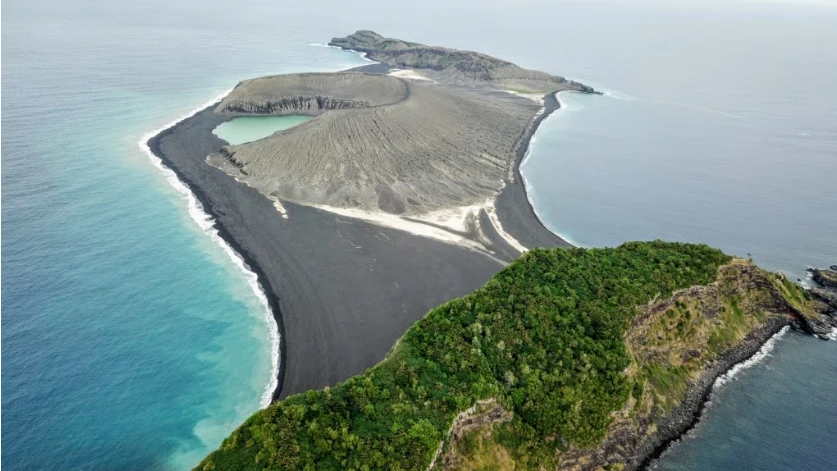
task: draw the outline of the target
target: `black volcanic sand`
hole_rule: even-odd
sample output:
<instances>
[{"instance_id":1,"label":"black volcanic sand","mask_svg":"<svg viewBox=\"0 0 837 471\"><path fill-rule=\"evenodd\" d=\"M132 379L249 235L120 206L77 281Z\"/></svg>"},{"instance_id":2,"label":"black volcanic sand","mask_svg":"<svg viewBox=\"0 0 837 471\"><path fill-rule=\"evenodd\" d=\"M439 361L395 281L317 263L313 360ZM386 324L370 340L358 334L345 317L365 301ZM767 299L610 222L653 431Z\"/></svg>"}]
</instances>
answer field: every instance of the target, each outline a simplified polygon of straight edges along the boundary
<instances>
[{"instance_id":1,"label":"black volcanic sand","mask_svg":"<svg viewBox=\"0 0 837 471\"><path fill-rule=\"evenodd\" d=\"M513 181L507 183L495 200L495 211L505 232L512 236L523 245L529 249L537 247L549 248L554 247L571 247L572 245L547 229L536 214L528 199L526 190L520 170L520 166L529 148L530 142L535 132L544 119L560 108L560 103L553 92L544 97L545 105L543 113L536 118L532 126L524 136L516 150L515 159L513 166Z\"/></svg>"},{"instance_id":2,"label":"black volcanic sand","mask_svg":"<svg viewBox=\"0 0 837 471\"><path fill-rule=\"evenodd\" d=\"M480 217L485 234L492 241L486 253L284 201L288 217L284 219L265 196L206 162L206 157L227 144L212 133L214 128L232 117L215 114L213 105L153 137L148 143L152 151L188 185L215 220L221 236L239 253L258 276L280 328L280 360L279 383L273 399L336 384L378 363L407 329L433 307L475 290L519 254L493 230L484 213ZM504 229L528 247L549 247L570 245L542 227L528 202L519 172L498 197L497 212ZM523 138L516 165L522 160L534 127ZM553 111L558 103L552 99Z\"/></svg>"}]
</instances>

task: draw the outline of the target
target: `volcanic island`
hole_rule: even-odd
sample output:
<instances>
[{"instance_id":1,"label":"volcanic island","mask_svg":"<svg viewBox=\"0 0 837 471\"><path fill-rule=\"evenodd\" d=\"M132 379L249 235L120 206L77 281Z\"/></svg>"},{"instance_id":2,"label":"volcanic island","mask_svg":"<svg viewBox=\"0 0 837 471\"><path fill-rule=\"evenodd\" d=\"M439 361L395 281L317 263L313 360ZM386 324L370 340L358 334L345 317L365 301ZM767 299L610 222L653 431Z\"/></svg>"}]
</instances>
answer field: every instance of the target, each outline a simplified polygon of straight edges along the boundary
<instances>
[{"instance_id":1,"label":"volcanic island","mask_svg":"<svg viewBox=\"0 0 837 471\"><path fill-rule=\"evenodd\" d=\"M825 338L837 324L837 274L832 270L814 271L821 288L806 290L786 278L704 245L667 242L628 242L617 248L577 249L544 227L532 208L519 167L542 120L560 107L557 92L598 93L592 87L555 75L526 69L481 53L424 45L360 31L328 44L365 54L374 64L340 72L277 75L242 81L226 97L150 139L149 149L188 186L214 220L219 233L257 275L280 330L280 360L273 404L252 416L197 467L202 470L377 469L521 469L630 470L642 468L697 421L717 378L755 354L777 333L789 327ZM231 144L212 133L218 126L240 117L301 115L311 119L250 142Z\"/></svg>"}]
</instances>

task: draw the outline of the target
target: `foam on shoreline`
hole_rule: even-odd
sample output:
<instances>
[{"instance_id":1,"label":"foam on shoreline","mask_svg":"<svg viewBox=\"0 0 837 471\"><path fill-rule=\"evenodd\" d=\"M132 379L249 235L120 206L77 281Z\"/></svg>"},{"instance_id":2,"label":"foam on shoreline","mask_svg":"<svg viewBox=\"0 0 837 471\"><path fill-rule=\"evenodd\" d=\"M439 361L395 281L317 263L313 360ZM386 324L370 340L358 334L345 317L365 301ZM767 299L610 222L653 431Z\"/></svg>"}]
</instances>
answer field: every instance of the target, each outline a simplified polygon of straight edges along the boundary
<instances>
[{"instance_id":1,"label":"foam on shoreline","mask_svg":"<svg viewBox=\"0 0 837 471\"><path fill-rule=\"evenodd\" d=\"M522 181L528 203L539 219L543 221L533 200L532 193L532 187L525 177L523 167L531 155L533 148L538 136L542 129L545 121L555 115L560 111L567 109L567 104L560 99L561 90L552 94L560 106L538 124L537 128L529 139L526 151L518 166L518 172ZM543 224L546 229L553 233L568 243L575 247L584 247L583 245L573 240L566 235L550 228ZM535 116L535 120L544 112L545 108L542 108L540 112Z\"/></svg>"},{"instance_id":2,"label":"foam on shoreline","mask_svg":"<svg viewBox=\"0 0 837 471\"><path fill-rule=\"evenodd\" d=\"M207 213L201 203L185 183L178 178L174 171L165 166L162 160L154 154L148 145L148 141L162 132L193 116L202 110L218 102L233 90L229 89L223 93L195 108L188 113L162 126L143 135L138 142L138 146L148 157L152 164L163 173L168 183L186 199L188 213L202 231L208 235L228 256L233 263L244 275L249 285L263 307L265 320L269 328L271 343L271 357L272 371L270 380L260 399L260 406L263 408L268 406L278 385L280 342L278 326L265 294L259 282L258 277L247 265L238 253L220 236L216 227L214 218Z\"/></svg>"},{"instance_id":3,"label":"foam on shoreline","mask_svg":"<svg viewBox=\"0 0 837 471\"><path fill-rule=\"evenodd\" d=\"M778 341L785 336L790 329L790 326L786 325L762 344L755 354L743 361L735 364L728 370L717 377L711 384L698 413L694 420L693 424L689 426L688 430L666 444L664 450L650 461L650 463L658 463L667 454L676 447L681 445L684 441L689 439L693 435L708 412L712 405L714 394L722 387L727 384L741 374L741 372L754 366L770 356ZM656 469L656 465L649 465L646 469Z\"/></svg>"},{"instance_id":4,"label":"foam on shoreline","mask_svg":"<svg viewBox=\"0 0 837 471\"><path fill-rule=\"evenodd\" d=\"M746 360L735 365L726 372L715 379L711 389L712 393L722 386L734 379L743 371L757 364L769 356L772 351L775 347L777 342L789 331L790 327L785 326L777 333L768 339L755 354Z\"/></svg>"}]
</instances>

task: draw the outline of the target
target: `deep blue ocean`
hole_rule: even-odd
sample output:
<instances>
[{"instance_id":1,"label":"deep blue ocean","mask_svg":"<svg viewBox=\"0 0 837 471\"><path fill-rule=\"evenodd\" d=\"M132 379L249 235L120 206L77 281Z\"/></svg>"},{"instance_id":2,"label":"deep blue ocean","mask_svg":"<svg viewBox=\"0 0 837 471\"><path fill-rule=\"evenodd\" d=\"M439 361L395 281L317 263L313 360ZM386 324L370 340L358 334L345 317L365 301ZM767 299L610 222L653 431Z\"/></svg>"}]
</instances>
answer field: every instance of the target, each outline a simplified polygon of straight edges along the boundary
<instances>
[{"instance_id":1,"label":"deep blue ocean","mask_svg":"<svg viewBox=\"0 0 837 471\"><path fill-rule=\"evenodd\" d=\"M617 245L625 240L657 238L706 242L803 279L806 266L837 263L837 71L837 6L826 3L667 1L614 2L447 2L406 9L381 0L352 2L189 1L6 0L2 10L2 468L10 470L188 469L262 404L274 371L272 328L250 278L213 235L210 224L138 145L145 135L189 113L248 77L276 73L337 70L366 63L356 54L313 45L363 28L422 42L483 51L531 67L580 79L610 93L602 97L561 94L567 107L545 121L524 169L538 213L552 229L585 246ZM837 345L788 332L767 358L719 388L702 423L655 466L659 469L834 469L837 461Z\"/></svg>"}]
</instances>

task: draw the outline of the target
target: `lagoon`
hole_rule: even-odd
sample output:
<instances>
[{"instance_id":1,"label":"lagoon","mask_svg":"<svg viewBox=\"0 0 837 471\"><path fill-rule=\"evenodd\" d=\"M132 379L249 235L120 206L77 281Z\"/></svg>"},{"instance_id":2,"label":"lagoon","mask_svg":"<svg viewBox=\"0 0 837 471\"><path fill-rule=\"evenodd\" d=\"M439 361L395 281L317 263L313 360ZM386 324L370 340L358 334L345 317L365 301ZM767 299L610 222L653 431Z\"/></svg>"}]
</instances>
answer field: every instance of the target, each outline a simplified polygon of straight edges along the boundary
<instances>
[{"instance_id":1,"label":"lagoon","mask_svg":"<svg viewBox=\"0 0 837 471\"><path fill-rule=\"evenodd\" d=\"M290 115L286 116L258 116L252 117L248 116L235 118L218 126L213 132L217 136L232 145L242 144L255 141L269 136L276 132L286 130L292 128L312 119L313 117L297 115Z\"/></svg>"}]
</instances>

